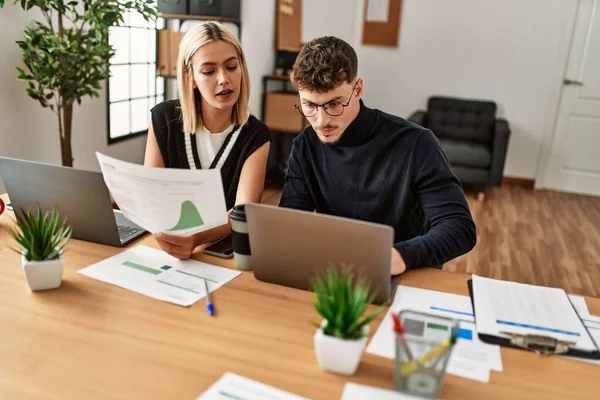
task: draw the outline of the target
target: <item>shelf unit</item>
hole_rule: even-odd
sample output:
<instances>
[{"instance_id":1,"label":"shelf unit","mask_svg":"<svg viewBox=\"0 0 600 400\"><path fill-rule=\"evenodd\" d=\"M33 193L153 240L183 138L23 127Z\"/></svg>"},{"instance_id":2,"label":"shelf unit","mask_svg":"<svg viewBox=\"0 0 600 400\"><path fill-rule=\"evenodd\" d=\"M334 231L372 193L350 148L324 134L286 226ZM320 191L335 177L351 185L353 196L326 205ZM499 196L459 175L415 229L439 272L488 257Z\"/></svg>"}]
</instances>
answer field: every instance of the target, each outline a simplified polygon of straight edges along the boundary
<instances>
[{"instance_id":1,"label":"shelf unit","mask_svg":"<svg viewBox=\"0 0 600 400\"><path fill-rule=\"evenodd\" d=\"M159 18L169 19L190 20L212 20L222 22L230 22L238 24L241 24L241 18L234 18L215 16L190 15L184 14L176 14L162 13L158 13Z\"/></svg>"},{"instance_id":2,"label":"shelf unit","mask_svg":"<svg viewBox=\"0 0 600 400\"><path fill-rule=\"evenodd\" d=\"M261 120L270 128L273 138L271 156L271 165L267 173L269 180L275 183L282 184L287 170L287 160L292 140L307 126L307 122L303 116L293 107L298 101L298 95L296 90L292 87L289 76L266 75L262 77L262 107ZM273 83L271 89L269 86L270 81Z\"/></svg>"}]
</instances>

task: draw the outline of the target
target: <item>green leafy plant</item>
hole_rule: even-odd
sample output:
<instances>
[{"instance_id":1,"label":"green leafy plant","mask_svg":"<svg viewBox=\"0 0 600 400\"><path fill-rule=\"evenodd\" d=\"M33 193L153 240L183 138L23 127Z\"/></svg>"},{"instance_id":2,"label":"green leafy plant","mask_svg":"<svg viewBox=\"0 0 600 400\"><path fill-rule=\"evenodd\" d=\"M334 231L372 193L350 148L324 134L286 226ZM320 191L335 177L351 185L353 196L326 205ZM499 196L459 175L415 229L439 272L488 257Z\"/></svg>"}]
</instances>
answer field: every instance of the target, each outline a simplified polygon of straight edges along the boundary
<instances>
[{"instance_id":1,"label":"green leafy plant","mask_svg":"<svg viewBox=\"0 0 600 400\"><path fill-rule=\"evenodd\" d=\"M285 59L282 57L278 57L277 62L277 68L285 68Z\"/></svg>"},{"instance_id":2,"label":"green leafy plant","mask_svg":"<svg viewBox=\"0 0 600 400\"><path fill-rule=\"evenodd\" d=\"M375 298L375 294L370 293L370 286L366 283L359 280L354 284L354 277L349 268L343 265L343 270L340 274L334 267L327 270L326 278L319 276L313 281L313 290L316 296L314 304L315 310L322 316L326 323L323 329L324 334L344 339L359 339L363 336L362 331L363 326L367 325L377 317L385 308L387 304L381 306L368 315L364 315L368 308Z\"/></svg>"},{"instance_id":3,"label":"green leafy plant","mask_svg":"<svg viewBox=\"0 0 600 400\"><path fill-rule=\"evenodd\" d=\"M59 221L60 217L58 210L43 213L39 207L35 213L30 210L25 211L21 214L16 212L16 229L8 228L9 233L22 248L21 250L12 249L20 254L23 252L27 261L46 261L58 258L63 252L65 246L71 237L72 229L68 224L66 219Z\"/></svg>"},{"instance_id":4,"label":"green leafy plant","mask_svg":"<svg viewBox=\"0 0 600 400\"><path fill-rule=\"evenodd\" d=\"M19 4L26 11L36 7L44 17L44 22L35 21L33 25L24 29L25 36L23 40L15 42L20 48L25 69L18 67L18 78L28 83L27 92L31 98L38 101L42 107L49 108L57 115L60 139L62 165L73 166L73 160L71 143L73 108L75 101L79 104L84 96L98 97L103 81L110 77L109 60L116 52L108 41L110 27L121 25L124 21L124 15L129 11L137 11L147 20L156 18L156 0L15 0L13 4ZM0 0L0 9L4 4L4 0Z\"/></svg>"}]
</instances>

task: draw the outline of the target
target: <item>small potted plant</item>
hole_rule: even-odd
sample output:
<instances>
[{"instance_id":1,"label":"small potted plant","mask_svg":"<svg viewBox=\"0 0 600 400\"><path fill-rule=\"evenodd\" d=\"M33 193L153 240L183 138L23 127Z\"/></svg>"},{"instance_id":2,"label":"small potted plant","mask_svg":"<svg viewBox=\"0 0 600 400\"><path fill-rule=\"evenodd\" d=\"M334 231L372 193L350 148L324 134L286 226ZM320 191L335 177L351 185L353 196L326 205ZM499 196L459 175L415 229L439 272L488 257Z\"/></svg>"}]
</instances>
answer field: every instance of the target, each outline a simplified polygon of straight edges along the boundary
<instances>
[{"instance_id":1,"label":"small potted plant","mask_svg":"<svg viewBox=\"0 0 600 400\"><path fill-rule=\"evenodd\" d=\"M324 370L345 375L350 375L354 374L359 364L366 343L369 330L368 324L376 318L385 308L385 304L368 315L364 315L376 295L370 293L369 285L359 280L355 284L353 275L345 265L343 270L340 274L335 268L329 268L325 279L319 276L315 280L313 284L313 290L316 296L314 306L316 310L323 319L314 337L315 352L319 366Z\"/></svg>"},{"instance_id":2,"label":"small potted plant","mask_svg":"<svg viewBox=\"0 0 600 400\"><path fill-rule=\"evenodd\" d=\"M285 59L282 57L278 57L276 65L275 74L277 76L284 76L285 74Z\"/></svg>"},{"instance_id":3,"label":"small potted plant","mask_svg":"<svg viewBox=\"0 0 600 400\"><path fill-rule=\"evenodd\" d=\"M71 236L72 228L68 225L66 220L59 222L60 216L57 210L43 213L38 206L37 212L25 211L21 214L16 212L16 229L8 228L9 233L23 249L13 249L21 255L23 271L27 282L32 291L44 290L57 288L61 285L63 272L63 250Z\"/></svg>"}]
</instances>

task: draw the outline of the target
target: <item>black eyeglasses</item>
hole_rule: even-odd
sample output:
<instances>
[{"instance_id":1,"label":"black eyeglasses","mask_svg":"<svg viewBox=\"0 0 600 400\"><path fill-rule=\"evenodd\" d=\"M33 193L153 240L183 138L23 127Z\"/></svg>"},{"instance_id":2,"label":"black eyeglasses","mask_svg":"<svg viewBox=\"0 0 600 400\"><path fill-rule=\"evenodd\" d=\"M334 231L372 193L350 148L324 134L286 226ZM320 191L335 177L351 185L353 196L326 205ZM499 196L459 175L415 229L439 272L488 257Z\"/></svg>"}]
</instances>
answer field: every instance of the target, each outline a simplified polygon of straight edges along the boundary
<instances>
[{"instance_id":1,"label":"black eyeglasses","mask_svg":"<svg viewBox=\"0 0 600 400\"><path fill-rule=\"evenodd\" d=\"M318 112L318 108L322 107L327 114L331 116L338 116L343 114L345 108L349 105L355 90L357 83L357 82L353 85L351 94L348 100L345 104L338 101L332 101L322 104L306 103L302 103L299 105L294 105L294 108L300 112L303 116L308 117L314 117Z\"/></svg>"}]
</instances>

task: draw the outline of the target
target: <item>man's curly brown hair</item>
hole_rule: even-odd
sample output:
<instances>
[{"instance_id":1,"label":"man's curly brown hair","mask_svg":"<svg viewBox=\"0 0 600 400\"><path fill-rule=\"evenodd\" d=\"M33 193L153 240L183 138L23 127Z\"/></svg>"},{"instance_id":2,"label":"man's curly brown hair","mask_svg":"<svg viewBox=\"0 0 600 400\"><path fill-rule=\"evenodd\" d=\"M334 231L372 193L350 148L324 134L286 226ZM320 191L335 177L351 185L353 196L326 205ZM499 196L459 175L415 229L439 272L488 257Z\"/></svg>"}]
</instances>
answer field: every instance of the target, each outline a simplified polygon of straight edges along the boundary
<instances>
[{"instance_id":1,"label":"man's curly brown hair","mask_svg":"<svg viewBox=\"0 0 600 400\"><path fill-rule=\"evenodd\" d=\"M291 77L292 84L298 89L311 91L321 93L327 92L337 87L344 82L350 83L357 77L358 62L356 53L352 47L346 42L341 39L330 36L312 39L303 46L296 60Z\"/></svg>"}]
</instances>

